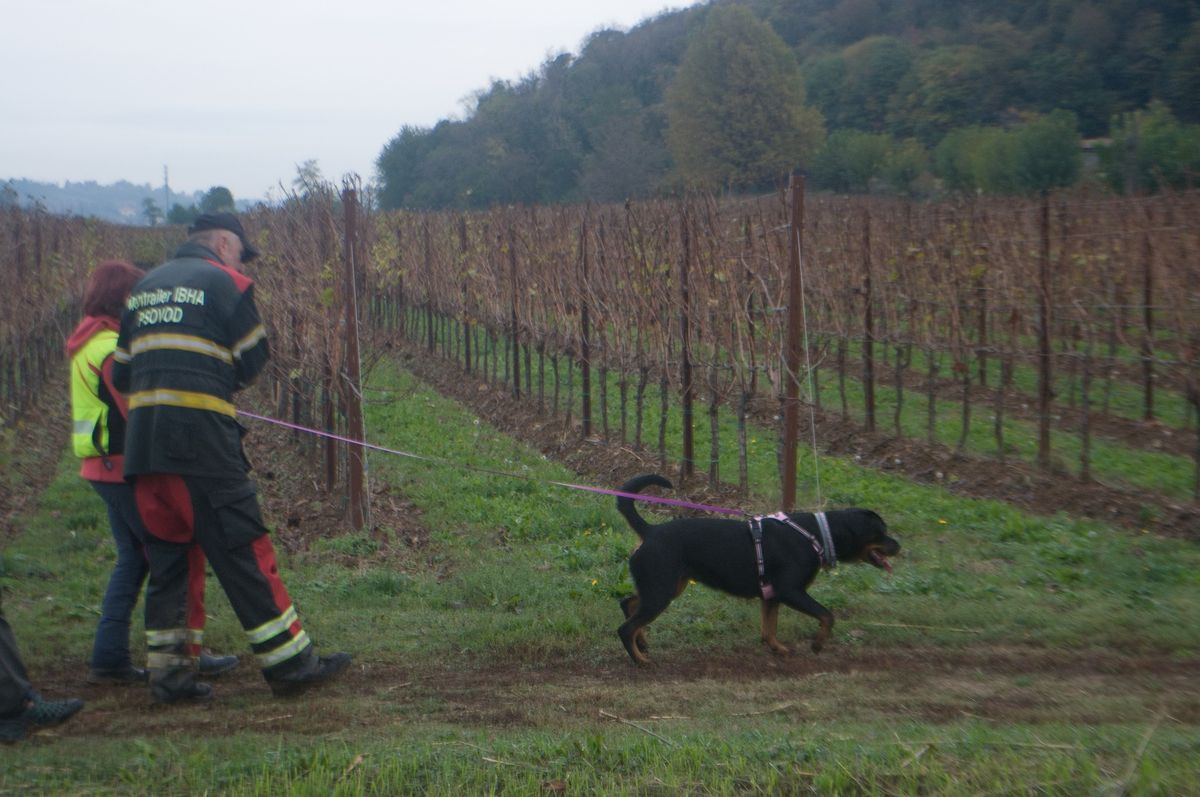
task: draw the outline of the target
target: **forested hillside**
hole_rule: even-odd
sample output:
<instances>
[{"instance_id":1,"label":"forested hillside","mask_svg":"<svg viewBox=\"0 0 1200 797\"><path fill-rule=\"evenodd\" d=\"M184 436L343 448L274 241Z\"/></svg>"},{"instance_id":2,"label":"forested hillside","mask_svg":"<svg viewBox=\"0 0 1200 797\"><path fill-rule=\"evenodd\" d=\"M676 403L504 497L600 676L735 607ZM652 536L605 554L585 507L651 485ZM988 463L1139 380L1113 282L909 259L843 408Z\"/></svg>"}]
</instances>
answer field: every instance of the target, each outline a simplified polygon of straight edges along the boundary
<instances>
[{"instance_id":1,"label":"forested hillside","mask_svg":"<svg viewBox=\"0 0 1200 797\"><path fill-rule=\"evenodd\" d=\"M739 190L767 188L784 171L800 167L822 188L919 194L960 188L1001 193L1036 191L1081 180L1080 140L1103 137L1098 162L1088 175L1125 191L1191 183L1200 162L1200 4L1191 0L1017 0L1010 2L915 0L726 0L663 13L627 31L597 30L577 53L556 55L519 81L497 81L480 91L469 115L427 128L405 127L384 148L377 161L383 204L388 207L479 207L495 203L611 200L650 195L692 184Z\"/></svg>"}]
</instances>

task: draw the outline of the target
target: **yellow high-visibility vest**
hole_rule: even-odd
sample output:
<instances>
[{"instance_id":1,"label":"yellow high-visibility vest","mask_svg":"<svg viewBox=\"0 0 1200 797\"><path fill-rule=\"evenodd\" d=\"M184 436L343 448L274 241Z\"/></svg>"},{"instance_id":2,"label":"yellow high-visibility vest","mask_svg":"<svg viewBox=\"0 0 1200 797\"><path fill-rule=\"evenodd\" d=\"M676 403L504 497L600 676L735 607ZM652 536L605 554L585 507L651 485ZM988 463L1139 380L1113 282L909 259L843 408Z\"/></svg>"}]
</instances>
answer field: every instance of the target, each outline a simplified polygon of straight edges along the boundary
<instances>
[{"instance_id":1,"label":"yellow high-visibility vest","mask_svg":"<svg viewBox=\"0 0 1200 797\"><path fill-rule=\"evenodd\" d=\"M73 420L72 437L74 453L81 458L101 456L111 453L109 434L109 413L114 409L101 398L102 368L104 362L115 350L118 336L116 331L101 329L72 357L70 387Z\"/></svg>"}]
</instances>

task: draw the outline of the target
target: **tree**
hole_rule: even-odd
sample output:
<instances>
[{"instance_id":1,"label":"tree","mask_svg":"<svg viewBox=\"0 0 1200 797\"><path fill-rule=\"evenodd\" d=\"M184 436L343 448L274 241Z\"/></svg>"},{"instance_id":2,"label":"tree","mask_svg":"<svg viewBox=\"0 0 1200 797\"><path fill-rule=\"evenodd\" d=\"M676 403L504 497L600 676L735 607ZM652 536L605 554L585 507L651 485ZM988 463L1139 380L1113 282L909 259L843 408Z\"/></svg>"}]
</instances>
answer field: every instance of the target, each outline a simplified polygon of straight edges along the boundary
<instances>
[{"instance_id":1,"label":"tree","mask_svg":"<svg viewBox=\"0 0 1200 797\"><path fill-rule=\"evenodd\" d=\"M845 75L839 98L839 115L836 123L826 113L826 119L830 127L842 126L877 132L885 131L889 101L895 93L900 82L912 67L914 59L912 46L892 37L871 37L855 43L844 50Z\"/></svg>"},{"instance_id":2,"label":"tree","mask_svg":"<svg viewBox=\"0 0 1200 797\"><path fill-rule=\"evenodd\" d=\"M893 143L881 175L893 191L905 195L916 195L928 189L928 185L922 186L922 180L927 184L929 180L929 154L917 139L910 138Z\"/></svg>"},{"instance_id":3,"label":"tree","mask_svg":"<svg viewBox=\"0 0 1200 797\"><path fill-rule=\"evenodd\" d=\"M1022 106L1034 112L1045 113L1061 108L1073 111L1078 117L1081 130L1087 136L1100 136L1107 132L1114 99L1105 91L1100 74L1093 64L1067 48L1060 47L1054 50L1033 53L1018 74Z\"/></svg>"},{"instance_id":4,"label":"tree","mask_svg":"<svg viewBox=\"0 0 1200 797\"><path fill-rule=\"evenodd\" d=\"M163 217L162 211L151 197L147 197L143 199L143 213L151 227L156 226Z\"/></svg>"},{"instance_id":5,"label":"tree","mask_svg":"<svg viewBox=\"0 0 1200 797\"><path fill-rule=\"evenodd\" d=\"M663 183L670 171L670 157L662 142L661 129L664 125L661 114L644 110L627 116L612 116L600 127L592 132L592 151L583 159L579 188L583 196L600 201L618 201L628 198L650 195Z\"/></svg>"},{"instance_id":6,"label":"tree","mask_svg":"<svg viewBox=\"0 0 1200 797\"><path fill-rule=\"evenodd\" d=\"M946 188L953 191L970 191L976 188L975 180L970 161L972 139L979 128L959 128L948 133L933 150L932 157L934 174L940 178Z\"/></svg>"},{"instance_id":7,"label":"tree","mask_svg":"<svg viewBox=\"0 0 1200 797\"><path fill-rule=\"evenodd\" d=\"M319 192L326 187L327 183L320 169L316 159L310 159L297 166L297 174L292 183L294 188L299 194L306 195Z\"/></svg>"},{"instance_id":8,"label":"tree","mask_svg":"<svg viewBox=\"0 0 1200 797\"><path fill-rule=\"evenodd\" d=\"M213 186L202 197L199 204L200 213L210 213L235 212L235 205L233 196L229 189L223 186Z\"/></svg>"},{"instance_id":9,"label":"tree","mask_svg":"<svg viewBox=\"0 0 1200 797\"><path fill-rule=\"evenodd\" d=\"M1200 125L1182 125L1164 103L1155 101L1146 110L1123 115L1113 122L1112 145L1101 153L1111 185L1118 189L1133 193L1148 190L1191 187L1200 175Z\"/></svg>"},{"instance_id":10,"label":"tree","mask_svg":"<svg viewBox=\"0 0 1200 797\"><path fill-rule=\"evenodd\" d=\"M386 209L395 209L406 206L421 177L421 169L433 141L432 130L405 125L400 132L386 144L376 161L377 176L380 187L380 205Z\"/></svg>"},{"instance_id":11,"label":"tree","mask_svg":"<svg viewBox=\"0 0 1200 797\"><path fill-rule=\"evenodd\" d=\"M888 118L890 130L902 135L911 135L926 142L936 141L954 128L994 121L998 110L995 97L998 79L989 66L983 50L975 46L955 46L940 48L924 53L900 83L891 100Z\"/></svg>"},{"instance_id":12,"label":"tree","mask_svg":"<svg viewBox=\"0 0 1200 797\"><path fill-rule=\"evenodd\" d=\"M186 207L179 203L174 203L168 212L166 218L167 223L172 224L190 224L195 221L200 212L197 207L193 204Z\"/></svg>"},{"instance_id":13,"label":"tree","mask_svg":"<svg viewBox=\"0 0 1200 797\"><path fill-rule=\"evenodd\" d=\"M869 192L871 181L881 175L891 151L893 142L890 136L847 129L831 132L823 146L813 158L812 175L818 186L844 192Z\"/></svg>"},{"instance_id":14,"label":"tree","mask_svg":"<svg viewBox=\"0 0 1200 797\"><path fill-rule=\"evenodd\" d=\"M1003 129L992 127L972 127L956 129L947 134L934 150L934 162L935 172L950 190L967 192L1012 193L1017 190L1012 138Z\"/></svg>"},{"instance_id":15,"label":"tree","mask_svg":"<svg viewBox=\"0 0 1200 797\"><path fill-rule=\"evenodd\" d=\"M764 187L807 161L824 138L824 124L820 113L805 106L803 86L793 54L774 31L741 6L712 6L706 24L688 46L679 69L667 91L668 143L680 176L685 182L710 187L743 188Z\"/></svg>"},{"instance_id":16,"label":"tree","mask_svg":"<svg viewBox=\"0 0 1200 797\"><path fill-rule=\"evenodd\" d=\"M1196 22L1191 27L1173 57L1166 76L1163 94L1175 116L1184 122L1193 123L1200 122L1200 41L1200 22Z\"/></svg>"},{"instance_id":17,"label":"tree","mask_svg":"<svg viewBox=\"0 0 1200 797\"><path fill-rule=\"evenodd\" d=\"M962 191L979 191L996 194L1037 193L1073 184L1079 177L1082 155L1076 117L1072 112L1060 110L1044 116L1038 117L1011 131L996 127L961 128L947 135L934 151L935 171L949 189Z\"/></svg>"},{"instance_id":18,"label":"tree","mask_svg":"<svg viewBox=\"0 0 1200 797\"><path fill-rule=\"evenodd\" d=\"M1069 186L1079 178L1082 162L1081 143L1076 115L1068 111L1057 110L1025 125L1012 133L1014 140L1016 179L1021 190L1030 193L1042 193L1055 188Z\"/></svg>"}]
</instances>

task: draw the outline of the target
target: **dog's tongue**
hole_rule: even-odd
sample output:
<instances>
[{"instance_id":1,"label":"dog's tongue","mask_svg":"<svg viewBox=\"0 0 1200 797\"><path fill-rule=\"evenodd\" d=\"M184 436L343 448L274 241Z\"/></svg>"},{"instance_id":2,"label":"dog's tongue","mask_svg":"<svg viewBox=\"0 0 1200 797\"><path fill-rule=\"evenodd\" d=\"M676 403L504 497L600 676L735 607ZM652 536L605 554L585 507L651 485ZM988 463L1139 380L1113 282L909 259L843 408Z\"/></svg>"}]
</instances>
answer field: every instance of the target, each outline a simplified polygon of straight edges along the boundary
<instances>
[{"instance_id":1,"label":"dog's tongue","mask_svg":"<svg viewBox=\"0 0 1200 797\"><path fill-rule=\"evenodd\" d=\"M888 559L877 551L873 549L870 553L871 558L876 565L886 570L889 574L893 574L893 569Z\"/></svg>"}]
</instances>

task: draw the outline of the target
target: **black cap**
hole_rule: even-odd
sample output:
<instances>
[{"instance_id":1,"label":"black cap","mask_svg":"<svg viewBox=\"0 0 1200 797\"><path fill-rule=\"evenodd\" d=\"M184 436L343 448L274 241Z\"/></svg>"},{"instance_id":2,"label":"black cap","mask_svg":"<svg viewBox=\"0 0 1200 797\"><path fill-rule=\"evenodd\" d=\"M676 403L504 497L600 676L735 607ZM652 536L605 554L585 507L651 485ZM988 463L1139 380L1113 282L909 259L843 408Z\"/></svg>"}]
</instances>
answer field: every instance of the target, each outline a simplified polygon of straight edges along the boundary
<instances>
[{"instance_id":1,"label":"black cap","mask_svg":"<svg viewBox=\"0 0 1200 797\"><path fill-rule=\"evenodd\" d=\"M188 234L209 230L219 229L232 232L238 236L243 246L242 262L247 263L256 258L260 253L248 238L238 218L232 213L222 212L224 213L207 213L199 215L188 229Z\"/></svg>"}]
</instances>

